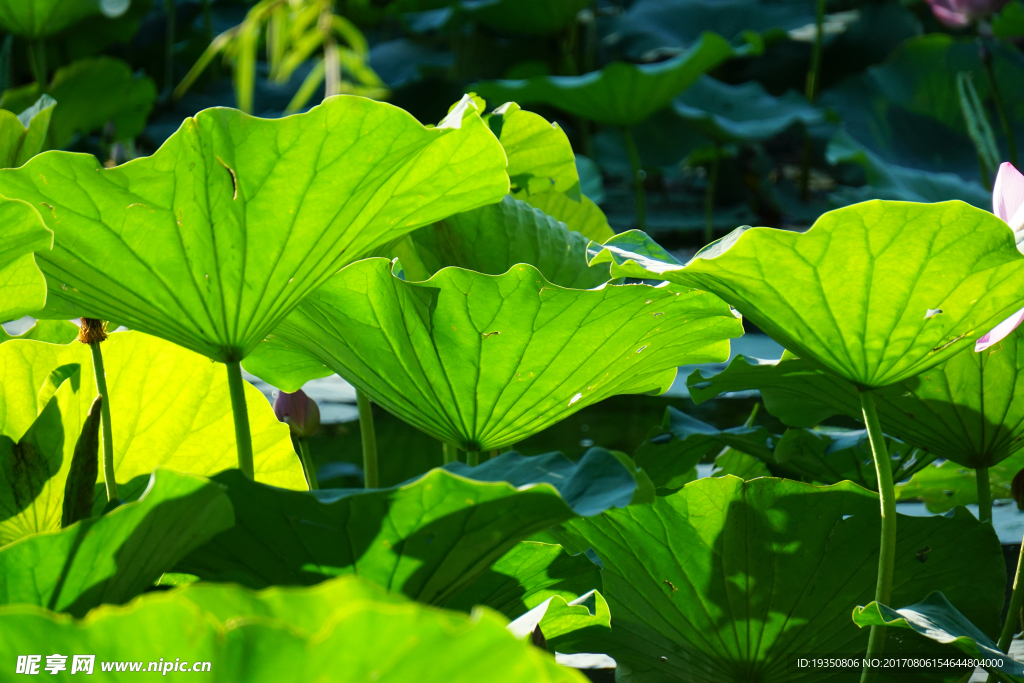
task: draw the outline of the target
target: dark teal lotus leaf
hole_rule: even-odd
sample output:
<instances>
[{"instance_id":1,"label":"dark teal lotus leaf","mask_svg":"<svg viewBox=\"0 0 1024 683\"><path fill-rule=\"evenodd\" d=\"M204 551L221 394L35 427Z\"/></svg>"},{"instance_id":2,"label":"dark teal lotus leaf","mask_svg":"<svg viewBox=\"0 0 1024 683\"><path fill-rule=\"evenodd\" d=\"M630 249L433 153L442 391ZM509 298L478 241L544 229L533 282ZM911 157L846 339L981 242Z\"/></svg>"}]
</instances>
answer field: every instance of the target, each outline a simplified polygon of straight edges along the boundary
<instances>
[{"instance_id":1,"label":"dark teal lotus leaf","mask_svg":"<svg viewBox=\"0 0 1024 683\"><path fill-rule=\"evenodd\" d=\"M670 406L666 408L662 424L651 429L643 443L638 447L633 456L637 466L647 472L656 487L673 490L681 487L692 479L692 469L703 459L728 447L741 452L755 455L763 460L770 461L775 438L763 427L738 427L722 430L716 428Z\"/></svg>"},{"instance_id":2,"label":"dark teal lotus leaf","mask_svg":"<svg viewBox=\"0 0 1024 683\"><path fill-rule=\"evenodd\" d=\"M873 602L854 610L853 617L856 624L862 627L881 625L898 629L908 629L951 650L946 656L957 657L957 651L973 658L1001 662L1000 666L984 667L991 672L999 672L1013 681L1024 680L1024 665L1002 652L992 640L951 604L942 592L936 591L919 602L898 610Z\"/></svg>"},{"instance_id":3,"label":"dark teal lotus leaf","mask_svg":"<svg viewBox=\"0 0 1024 683\"><path fill-rule=\"evenodd\" d=\"M556 533L574 548L592 548L602 562L603 591L612 613L611 634L572 644L575 651L607 653L617 660L619 677L638 682L716 683L858 681L859 668L843 673L823 669L797 670L790 662L795 653L862 657L869 635L850 621L851 611L874 595L879 525L878 496L848 482L825 488L785 480L762 478L744 482L734 477L701 479L649 505L609 511L596 517L568 522ZM893 596L898 605L921 600L939 584L952 602L985 633L998 633L1004 593L1005 568L1000 545L993 528L959 507L950 517L903 517L899 518ZM898 632L890 632L885 653L929 653L927 642L905 641ZM899 680L936 680L901 670Z\"/></svg>"},{"instance_id":4,"label":"dark teal lotus leaf","mask_svg":"<svg viewBox=\"0 0 1024 683\"><path fill-rule=\"evenodd\" d=\"M636 125L670 104L673 98L692 84L702 75L739 52L718 34L706 33L688 50L667 61L639 66L622 62L614 62L600 70L580 76L541 76L526 80L482 81L471 88L490 101L513 101L523 104L546 104L599 123L623 126Z\"/></svg>"},{"instance_id":5,"label":"dark teal lotus leaf","mask_svg":"<svg viewBox=\"0 0 1024 683\"><path fill-rule=\"evenodd\" d=\"M236 526L218 536L183 560L176 571L194 574L205 580L235 582L254 587L313 584L334 576L354 573L423 602L444 604L484 574L516 544L539 531L582 514L594 514L608 508L629 503L636 485L633 475L610 454L594 448L575 466L558 453L529 458L510 452L486 463L485 477L504 481L476 481L473 470L460 475L439 468L412 482L389 489L293 492L256 484L230 470L214 478L225 485L235 510Z\"/></svg>"},{"instance_id":6,"label":"dark teal lotus leaf","mask_svg":"<svg viewBox=\"0 0 1024 683\"><path fill-rule=\"evenodd\" d=\"M472 452L505 448L608 396L627 393L662 393L671 385L681 364L722 360L728 352L728 339L741 334L742 324L723 301L702 291L643 285L607 285L591 290L564 289L548 283L533 265L517 265L499 277L452 268L444 269L426 282L407 282L394 276L386 259L369 259L350 265L300 303L264 345L271 348L283 342L336 371L381 406L434 437ZM308 379L292 370L319 370L312 364L279 370L265 361L259 366L245 365L274 386L292 391Z\"/></svg>"},{"instance_id":7,"label":"dark teal lotus leaf","mask_svg":"<svg viewBox=\"0 0 1024 683\"><path fill-rule=\"evenodd\" d=\"M760 84L754 81L738 85L729 85L704 75L673 102L672 111L688 125L707 137L720 143L762 141L773 137L798 124L809 125L820 123L824 117L823 112L794 92L788 92L779 98L769 95Z\"/></svg>"},{"instance_id":8,"label":"dark teal lotus leaf","mask_svg":"<svg viewBox=\"0 0 1024 683\"><path fill-rule=\"evenodd\" d=\"M305 114L273 120L257 119L231 109L209 109L189 119L154 155L105 170L93 156L56 152L40 155L19 169L0 171L0 195L20 198L41 209L57 245L43 260L52 311L116 321L137 330L159 336L219 361L241 360L303 298L348 262L417 228L455 213L498 201L508 190L504 153L467 98L438 127L426 128L405 112L387 104L346 96L329 99Z\"/></svg>"},{"instance_id":9,"label":"dark teal lotus leaf","mask_svg":"<svg viewBox=\"0 0 1024 683\"><path fill-rule=\"evenodd\" d=\"M577 13L590 4L590 0L565 0L558 2L547 0L465 0L461 6L475 20L493 29L509 32L533 35L552 35L564 30L568 24L575 22Z\"/></svg>"},{"instance_id":10,"label":"dark teal lotus leaf","mask_svg":"<svg viewBox=\"0 0 1024 683\"><path fill-rule=\"evenodd\" d=\"M186 554L234 524L232 508L222 486L205 479L157 468L145 493L137 502L126 504L101 517L84 520L58 532L31 536L0 549L0 604L32 604L81 617L99 604L122 604L144 591Z\"/></svg>"},{"instance_id":11,"label":"dark teal lotus leaf","mask_svg":"<svg viewBox=\"0 0 1024 683\"><path fill-rule=\"evenodd\" d=\"M831 199L841 205L876 199L922 202L928 203L957 199L981 208L991 207L991 195L979 184L965 181L962 177L953 173L921 170L886 162L880 156L852 138L846 131L842 130L835 134L829 143L826 154L829 163L834 165L847 163L857 164L864 169L866 184L858 188L846 187L837 188Z\"/></svg>"},{"instance_id":12,"label":"dark teal lotus leaf","mask_svg":"<svg viewBox=\"0 0 1024 683\"><path fill-rule=\"evenodd\" d=\"M992 467L1019 452L1024 442L1024 335L1015 332L981 354L968 347L943 363L916 376L876 392L876 400L883 431L936 457L945 458L968 468ZM785 357L777 362L749 361L738 356L724 372L706 379L698 372L690 377L691 394L698 403L724 392L754 389L760 389L767 409L786 423L795 426L811 426L830 416L840 414L860 419L859 397L853 385L821 371L805 360Z\"/></svg>"},{"instance_id":13,"label":"dark teal lotus leaf","mask_svg":"<svg viewBox=\"0 0 1024 683\"><path fill-rule=\"evenodd\" d=\"M900 383L951 358L1024 304L1024 256L1017 249L1012 229L996 216L958 201L932 204L874 201L827 212L805 234L768 228L741 228L704 249L685 266L640 231L623 232L594 250L593 263L612 262L612 275L662 279L716 293L788 350L863 388L877 388Z\"/></svg>"},{"instance_id":14,"label":"dark teal lotus leaf","mask_svg":"<svg viewBox=\"0 0 1024 683\"><path fill-rule=\"evenodd\" d=\"M276 683L317 680L329 672L344 672L338 680L374 680L383 683L449 683L462 680L495 683L586 683L586 679L577 671L557 665L550 655L508 633L503 617L483 608L471 616L420 605L356 577L342 577L312 588L272 588L258 593L233 585L193 584L170 591L146 594L125 607L103 607L79 621L32 606L0 607L0 627L6 635L0 647L2 658L15 662L17 655L37 651L41 642L50 650L65 653L97 653L93 671L104 682L123 683L139 678L139 672L101 673L101 661L139 661L146 667L161 660L173 666L186 654L187 662L210 662L208 672L171 673L167 680L176 681L190 677L256 683Z\"/></svg>"}]
</instances>

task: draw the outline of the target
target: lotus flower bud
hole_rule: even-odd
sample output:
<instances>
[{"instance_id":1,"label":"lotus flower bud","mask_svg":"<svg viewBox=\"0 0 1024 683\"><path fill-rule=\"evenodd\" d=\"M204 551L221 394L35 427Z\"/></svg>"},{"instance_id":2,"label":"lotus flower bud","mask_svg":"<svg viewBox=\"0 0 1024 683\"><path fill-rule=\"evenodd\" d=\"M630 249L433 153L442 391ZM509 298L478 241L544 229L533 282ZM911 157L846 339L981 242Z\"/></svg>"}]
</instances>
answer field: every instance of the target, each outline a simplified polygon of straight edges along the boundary
<instances>
[{"instance_id":1,"label":"lotus flower bud","mask_svg":"<svg viewBox=\"0 0 1024 683\"><path fill-rule=\"evenodd\" d=\"M1022 470L1013 477L1011 484L1011 495L1016 502L1019 509L1024 510L1024 470Z\"/></svg>"},{"instance_id":2,"label":"lotus flower bud","mask_svg":"<svg viewBox=\"0 0 1024 683\"><path fill-rule=\"evenodd\" d=\"M320 413L316 402L309 398L303 391L299 390L293 393L279 392L273 404L274 411L278 419L288 425L293 436L300 438L312 436L320 425Z\"/></svg>"}]
</instances>

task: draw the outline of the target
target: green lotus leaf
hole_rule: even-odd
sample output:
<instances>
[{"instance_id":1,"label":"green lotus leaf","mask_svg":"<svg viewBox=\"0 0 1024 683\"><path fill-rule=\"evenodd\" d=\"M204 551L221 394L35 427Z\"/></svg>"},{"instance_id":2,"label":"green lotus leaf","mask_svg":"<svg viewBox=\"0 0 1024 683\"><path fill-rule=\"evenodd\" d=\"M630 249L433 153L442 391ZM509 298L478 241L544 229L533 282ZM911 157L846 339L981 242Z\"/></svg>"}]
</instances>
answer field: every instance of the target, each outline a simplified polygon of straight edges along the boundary
<instances>
[{"instance_id":1,"label":"green lotus leaf","mask_svg":"<svg viewBox=\"0 0 1024 683\"><path fill-rule=\"evenodd\" d=\"M735 449L727 448L714 458L714 469L711 474L712 477L722 477L731 475L744 480L749 480L761 477L770 477L772 473L764 461L756 457ZM693 471L694 476L685 483L696 479L696 470Z\"/></svg>"},{"instance_id":2,"label":"green lotus leaf","mask_svg":"<svg viewBox=\"0 0 1024 683\"><path fill-rule=\"evenodd\" d=\"M557 123L550 123L537 114L522 110L515 102L506 102L484 118L502 145L508 158L507 172L510 179L512 194L526 196L551 192L568 193L570 198L578 201L580 196L580 183L571 143Z\"/></svg>"},{"instance_id":3,"label":"green lotus leaf","mask_svg":"<svg viewBox=\"0 0 1024 683\"><path fill-rule=\"evenodd\" d=\"M38 39L54 34L90 16L101 14L111 18L119 16L127 10L130 3L125 1L111 0L3 0L0 4L0 28L23 38Z\"/></svg>"},{"instance_id":4,"label":"green lotus leaf","mask_svg":"<svg viewBox=\"0 0 1024 683\"><path fill-rule=\"evenodd\" d=\"M527 263L536 267L550 283L569 288L586 289L596 287L610 279L607 266L588 267L586 255L588 238L568 228L562 223L524 202L507 195L501 202L458 214L412 233L409 237L415 249L417 261L422 265L422 272L411 271L404 254L398 252L407 275L415 274L416 279L426 279L449 265L491 275L502 275L516 264Z\"/></svg>"},{"instance_id":5,"label":"green lotus leaf","mask_svg":"<svg viewBox=\"0 0 1024 683\"><path fill-rule=\"evenodd\" d=\"M740 229L706 248L684 266L642 233L634 231L616 236L590 262L613 262L612 275L664 279L710 291L723 298L786 349L863 388L877 388L902 382L948 359L1021 307L1024 296L1024 255L1017 251L1012 230L996 216L957 201L933 204L873 201L825 213L805 234L767 228Z\"/></svg>"},{"instance_id":6,"label":"green lotus leaf","mask_svg":"<svg viewBox=\"0 0 1024 683\"><path fill-rule=\"evenodd\" d=\"M557 652L574 642L608 634L610 630L610 614L607 602L599 592L593 590L574 600L566 601L562 596L553 596L513 621L507 627L512 634L523 639L530 638L539 630L544 639L544 645L549 652Z\"/></svg>"},{"instance_id":7,"label":"green lotus leaf","mask_svg":"<svg viewBox=\"0 0 1024 683\"><path fill-rule=\"evenodd\" d=\"M0 173L0 193L43 206L44 218L55 232L57 245L42 265L50 287L50 307L119 323L161 337L220 361L240 361L301 299L343 266L367 251L435 220L499 200L508 189L504 154L467 99L437 128L426 128L401 109L361 98L345 96L328 100L308 113L275 120L256 119L231 109L209 109L191 118L152 156L104 170L93 157L55 152L40 155L20 169Z\"/></svg>"},{"instance_id":8,"label":"green lotus leaf","mask_svg":"<svg viewBox=\"0 0 1024 683\"><path fill-rule=\"evenodd\" d=\"M10 335L0 327L0 343L17 339L32 340L63 345L68 344L77 339L80 329L76 324L66 320L37 320L26 330L22 333L17 335Z\"/></svg>"},{"instance_id":9,"label":"green lotus leaf","mask_svg":"<svg viewBox=\"0 0 1024 683\"><path fill-rule=\"evenodd\" d=\"M45 279L37 264L33 252L48 251L53 243L53 234L41 221L38 213L27 203L0 197L0 223L3 227L4 238L0 247L0 323L13 320L45 305L47 296Z\"/></svg>"},{"instance_id":10,"label":"green lotus leaf","mask_svg":"<svg viewBox=\"0 0 1024 683\"><path fill-rule=\"evenodd\" d=\"M101 131L109 122L113 126L114 140L131 140L142 133L157 96L156 86L151 78L135 73L127 62L109 57L91 57L78 60L57 70L46 92L56 100L48 130L44 130L46 149L58 149L69 145L76 135ZM2 104L4 108L19 111L44 96L37 83L4 92Z\"/></svg>"},{"instance_id":11,"label":"green lotus leaf","mask_svg":"<svg viewBox=\"0 0 1024 683\"><path fill-rule=\"evenodd\" d=\"M686 51L669 60L655 64L635 65L622 62L614 62L597 71L579 76L539 76L527 80L481 81L471 88L489 101L516 102L523 104L545 104L599 123L622 126L636 125L670 104L672 100L701 76L729 58L746 51L736 50L722 36L707 32Z\"/></svg>"},{"instance_id":12,"label":"green lotus leaf","mask_svg":"<svg viewBox=\"0 0 1024 683\"><path fill-rule=\"evenodd\" d=\"M235 440L226 376L205 358L167 342L136 332L113 333L103 345L106 378L111 400L115 471L121 499L131 499L143 491L154 468L162 466L206 476L235 465ZM78 341L65 346L29 340L13 340L0 344L0 462L4 468L0 480L0 545L29 534L59 529L65 484L76 444L96 392L90 350ZM283 487L305 489L304 478L286 426L278 421L269 405L256 388L247 384L246 390L257 480ZM34 459L33 476L18 468L19 455L26 457L25 442ZM96 512L107 501L99 495Z\"/></svg>"},{"instance_id":13,"label":"green lotus leaf","mask_svg":"<svg viewBox=\"0 0 1024 683\"><path fill-rule=\"evenodd\" d=\"M599 567L583 554L571 555L558 545L532 541L522 541L490 566L486 572L442 604L446 608L467 611L478 605L485 605L503 614L511 619L537 607L553 596L571 602L602 586Z\"/></svg>"},{"instance_id":14,"label":"green lotus leaf","mask_svg":"<svg viewBox=\"0 0 1024 683\"><path fill-rule=\"evenodd\" d=\"M585 683L586 679L574 670L556 665L552 656L508 633L503 618L487 610L468 615L431 608L392 595L357 577L344 577L308 589L273 588L256 593L237 586L193 585L166 592L146 594L125 607L102 606L80 622L33 606L0 607L0 626L6 634L0 652L5 659L37 651L40 643L57 652L98 654L93 673L100 673L102 661L143 661L143 670L161 660L175 664L187 650L189 662L210 662L209 673L225 680L244 680L250 683L279 683L284 680L313 680L327 672L343 672L347 680L375 680L384 683L447 683L457 680L485 680L497 683ZM102 673L104 682L123 683L139 676L138 672ZM169 680L196 674L173 674Z\"/></svg>"},{"instance_id":15,"label":"green lotus leaf","mask_svg":"<svg viewBox=\"0 0 1024 683\"><path fill-rule=\"evenodd\" d=\"M720 299L704 292L642 285L606 286L592 290L567 290L548 283L537 269L523 263L496 277L449 267L425 282L407 282L394 276L386 259L369 259L350 265L304 300L274 332L273 337L296 347L337 372L382 407L438 439L470 451L498 449L515 444L588 405L620 393L663 393L673 382L678 364L720 361L728 354L728 339L742 334L741 322ZM261 377L272 385L287 388L300 380L277 372Z\"/></svg>"},{"instance_id":16,"label":"green lotus leaf","mask_svg":"<svg viewBox=\"0 0 1024 683\"><path fill-rule=\"evenodd\" d=\"M615 234L602 210L591 199L584 195L579 201L572 200L567 194L550 192L545 194L534 195L522 198L527 203L563 223L571 230L578 232L592 240L599 241L606 240Z\"/></svg>"},{"instance_id":17,"label":"green lotus leaf","mask_svg":"<svg viewBox=\"0 0 1024 683\"><path fill-rule=\"evenodd\" d=\"M603 593L613 616L611 635L573 643L575 651L604 652L616 659L619 675L641 683L648 681L706 682L795 681L858 680L859 669L838 675L834 670L798 670L790 663L795 652L861 657L869 636L850 621L850 610L872 598L875 586L879 520L877 496L849 482L823 488L786 480L763 478L745 482L733 477L700 479L648 506L635 506L564 524L561 531L575 547L591 547L602 562ZM998 632L1006 577L1001 548L994 530L961 507L950 517L900 517L898 529L893 599L903 604L919 600L941 584L956 606L986 633ZM926 652L920 643L903 643L898 633L890 633L885 653ZM921 680L905 669L900 680Z\"/></svg>"},{"instance_id":18,"label":"green lotus leaf","mask_svg":"<svg viewBox=\"0 0 1024 683\"><path fill-rule=\"evenodd\" d=\"M547 0L471 0L462 3L462 7L473 19L495 30L532 35L554 35L565 29L570 23L575 22L577 13L590 4L588 0L570 0L562 2L551 2Z\"/></svg>"},{"instance_id":19,"label":"green lotus leaf","mask_svg":"<svg viewBox=\"0 0 1024 683\"><path fill-rule=\"evenodd\" d=\"M896 485L895 489L897 500L922 500L930 512L942 514L959 505L978 504L978 493L976 470L961 465L951 460L947 460L921 469L912 476L909 481ZM1012 483L1014 476L1024 469L1024 452L1018 451L1013 455L988 468L990 492L992 500L1012 498Z\"/></svg>"},{"instance_id":20,"label":"green lotus leaf","mask_svg":"<svg viewBox=\"0 0 1024 683\"><path fill-rule=\"evenodd\" d=\"M45 142L56 101L48 95L44 94L31 106L18 115L6 110L0 110L0 165L5 168L19 167L44 149Z\"/></svg>"},{"instance_id":21,"label":"green lotus leaf","mask_svg":"<svg viewBox=\"0 0 1024 683\"><path fill-rule=\"evenodd\" d=\"M992 467L1020 451L1024 434L1024 335L1015 332L983 352L975 353L972 348L964 349L943 363L916 376L876 392L875 398L883 431L936 457L948 459L970 468ZM815 424L830 416L841 414L860 419L859 395L853 385L821 371L808 362L784 356L780 362L751 364L738 356L724 372L707 379L698 373L691 376L691 394L698 403L723 392L760 388L767 409L787 424L802 426Z\"/></svg>"},{"instance_id":22,"label":"green lotus leaf","mask_svg":"<svg viewBox=\"0 0 1024 683\"><path fill-rule=\"evenodd\" d=\"M580 178L580 189L584 196L599 204L605 201L604 181L602 172L600 166L593 160L586 156L579 154L575 154L575 160L578 177Z\"/></svg>"},{"instance_id":23,"label":"green lotus leaf","mask_svg":"<svg viewBox=\"0 0 1024 683\"><path fill-rule=\"evenodd\" d=\"M703 76L673 101L672 111L681 120L708 138L721 143L762 141L774 137L799 124L806 126L817 124L824 120L823 112L794 92L788 92L777 98L767 93L759 83L752 81L738 85L725 84L708 76Z\"/></svg>"},{"instance_id":24,"label":"green lotus leaf","mask_svg":"<svg viewBox=\"0 0 1024 683\"><path fill-rule=\"evenodd\" d=\"M596 514L611 507L628 505L637 483L609 452L593 449L574 465L558 453L526 458L510 452L488 461L482 474L491 480L478 481L438 468L416 480L390 489L293 492L250 482L233 469L213 478L226 485L235 510L237 524L185 558L175 570L211 581L240 583L249 586L314 584L334 576L354 573L425 603L444 604L481 577L516 544L539 531L582 514Z\"/></svg>"},{"instance_id":25,"label":"green lotus leaf","mask_svg":"<svg viewBox=\"0 0 1024 683\"><path fill-rule=\"evenodd\" d=\"M101 604L122 604L147 589L165 571L189 552L234 523L231 505L222 487L205 479L157 468L144 495L136 502L126 504L103 516L82 521L58 532L31 536L0 549L0 600L4 604L31 604L80 616Z\"/></svg>"},{"instance_id":26,"label":"green lotus leaf","mask_svg":"<svg viewBox=\"0 0 1024 683\"><path fill-rule=\"evenodd\" d=\"M991 26L994 35L1000 38L1014 38L1024 36L1024 4L1019 0L1014 0L1006 5L997 15L993 17Z\"/></svg>"},{"instance_id":27,"label":"green lotus leaf","mask_svg":"<svg viewBox=\"0 0 1024 683\"><path fill-rule=\"evenodd\" d=\"M644 469L657 487L672 490L678 489L693 479L693 467L705 458L728 447L744 453L759 455L760 459L770 461L774 438L764 426L750 427L744 426L720 430L670 406L666 408L662 424L652 428L643 442L633 455L634 460L638 466Z\"/></svg>"},{"instance_id":28,"label":"green lotus leaf","mask_svg":"<svg viewBox=\"0 0 1024 683\"><path fill-rule=\"evenodd\" d=\"M935 591L921 601L901 609L896 609L874 602L855 609L853 615L854 622L861 627L877 625L900 629L908 629L923 637L977 659L993 660L1003 663L999 666L985 667L989 671L1003 674L1013 681L1024 680L1024 666L1000 650L997 644L979 629L950 602L942 592ZM970 669L963 669L960 673L970 673Z\"/></svg>"}]
</instances>

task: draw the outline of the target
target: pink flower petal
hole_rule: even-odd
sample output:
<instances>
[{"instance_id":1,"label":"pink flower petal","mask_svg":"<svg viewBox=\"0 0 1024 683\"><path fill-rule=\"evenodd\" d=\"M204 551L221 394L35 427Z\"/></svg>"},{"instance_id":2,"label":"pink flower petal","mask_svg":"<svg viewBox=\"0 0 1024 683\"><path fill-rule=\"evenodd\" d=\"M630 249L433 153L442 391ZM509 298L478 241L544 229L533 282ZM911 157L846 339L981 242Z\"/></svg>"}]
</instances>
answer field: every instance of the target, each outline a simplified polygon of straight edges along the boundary
<instances>
[{"instance_id":1,"label":"pink flower petal","mask_svg":"<svg viewBox=\"0 0 1024 683\"><path fill-rule=\"evenodd\" d=\"M1024 176L1010 162L1004 162L1000 166L993 190L993 213L1000 218L1010 224L1016 232L1024 226L1012 224L1016 220L1024 220L1024 214L1020 214L1020 210L1024 207Z\"/></svg>"},{"instance_id":2,"label":"pink flower petal","mask_svg":"<svg viewBox=\"0 0 1024 683\"><path fill-rule=\"evenodd\" d=\"M976 341L975 352L981 352L996 344L1011 334L1024 320L1024 309L1021 309L995 327Z\"/></svg>"}]
</instances>

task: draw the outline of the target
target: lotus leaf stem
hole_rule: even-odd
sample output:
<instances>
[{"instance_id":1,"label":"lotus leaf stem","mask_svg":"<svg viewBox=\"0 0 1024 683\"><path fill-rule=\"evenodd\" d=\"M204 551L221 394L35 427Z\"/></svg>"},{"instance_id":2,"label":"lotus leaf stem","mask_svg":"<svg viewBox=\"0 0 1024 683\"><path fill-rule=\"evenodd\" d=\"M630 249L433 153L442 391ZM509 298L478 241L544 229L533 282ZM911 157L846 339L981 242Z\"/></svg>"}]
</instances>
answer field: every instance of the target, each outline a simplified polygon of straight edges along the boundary
<instances>
[{"instance_id":1,"label":"lotus leaf stem","mask_svg":"<svg viewBox=\"0 0 1024 683\"><path fill-rule=\"evenodd\" d=\"M1018 166L1017 148L1014 134L1007 113L1007 109L995 76L992 54L986 45L982 42L982 58L989 84L994 105L1007 141L1009 160L1014 166Z\"/></svg>"},{"instance_id":2,"label":"lotus leaf stem","mask_svg":"<svg viewBox=\"0 0 1024 683\"><path fill-rule=\"evenodd\" d=\"M29 66L39 88L39 92L46 92L48 84L47 73L47 66L46 45L43 39L29 41L28 50Z\"/></svg>"},{"instance_id":3,"label":"lotus leaf stem","mask_svg":"<svg viewBox=\"0 0 1024 683\"><path fill-rule=\"evenodd\" d=\"M979 511L979 520L983 522L991 521L992 515L992 501L990 485L989 470L987 467L981 467L976 469L977 492Z\"/></svg>"},{"instance_id":4,"label":"lotus leaf stem","mask_svg":"<svg viewBox=\"0 0 1024 683\"><path fill-rule=\"evenodd\" d=\"M166 92L170 93L174 86L174 52L176 28L176 17L175 0L165 0L164 4L166 17L165 51L164 58L164 87Z\"/></svg>"},{"instance_id":5,"label":"lotus leaf stem","mask_svg":"<svg viewBox=\"0 0 1024 683\"><path fill-rule=\"evenodd\" d=\"M443 463L447 464L459 461L458 460L457 448L445 442L442 443L443 449Z\"/></svg>"},{"instance_id":6,"label":"lotus leaf stem","mask_svg":"<svg viewBox=\"0 0 1024 683\"><path fill-rule=\"evenodd\" d=\"M805 90L806 99L811 103L815 101L817 94L819 82L823 48L824 20L826 5L826 0L817 0L816 7L816 31L812 54L811 65L807 75ZM800 198L804 202L809 200L810 169L813 153L813 147L809 132L805 129L804 133L800 181Z\"/></svg>"},{"instance_id":7,"label":"lotus leaf stem","mask_svg":"<svg viewBox=\"0 0 1024 683\"><path fill-rule=\"evenodd\" d=\"M253 453L250 428L244 390L244 382L239 361L226 362L229 389L234 421L239 470L250 479L254 479Z\"/></svg>"},{"instance_id":8,"label":"lotus leaf stem","mask_svg":"<svg viewBox=\"0 0 1024 683\"><path fill-rule=\"evenodd\" d=\"M466 456L466 460L467 464L471 467L475 467L479 465L480 459L480 455L479 451L467 451Z\"/></svg>"},{"instance_id":9,"label":"lotus leaf stem","mask_svg":"<svg viewBox=\"0 0 1024 683\"><path fill-rule=\"evenodd\" d=\"M890 602L895 562L896 538L897 525L894 484L889 456L877 413L873 395L870 391L862 391L860 395L863 418L867 429L877 476L881 510L881 536L875 597L875 602L887 606ZM866 657L870 659L881 655L884 648L885 626L875 625L870 628ZM876 679L877 669L873 667L866 667L862 670L861 683L868 683Z\"/></svg>"},{"instance_id":10,"label":"lotus leaf stem","mask_svg":"<svg viewBox=\"0 0 1024 683\"><path fill-rule=\"evenodd\" d=\"M1024 542L1022 542L1010 600L1006 618L998 642L999 649L1008 654L1011 642L1022 617L1021 610L1024 603L1024 586L1022 586L1022 565L1024 565Z\"/></svg>"},{"instance_id":11,"label":"lotus leaf stem","mask_svg":"<svg viewBox=\"0 0 1024 683\"><path fill-rule=\"evenodd\" d=\"M313 491L318 490L319 488L315 465L312 459L309 448L307 438L296 438L298 444L300 461L307 484L308 490Z\"/></svg>"},{"instance_id":12,"label":"lotus leaf stem","mask_svg":"<svg viewBox=\"0 0 1024 683\"><path fill-rule=\"evenodd\" d=\"M93 339L89 344L92 356L97 394L103 399L100 404L102 431L103 459L103 468L105 488L108 502L116 500L118 496L114 465L113 445L109 395L106 380L102 353L99 340Z\"/></svg>"},{"instance_id":13,"label":"lotus leaf stem","mask_svg":"<svg viewBox=\"0 0 1024 683\"><path fill-rule=\"evenodd\" d=\"M372 409L372 405L368 397L361 390L356 390L362 444L364 477L364 488L369 489L379 488L379 475L376 440Z\"/></svg>"},{"instance_id":14,"label":"lotus leaf stem","mask_svg":"<svg viewBox=\"0 0 1024 683\"><path fill-rule=\"evenodd\" d=\"M628 126L622 126L623 138L631 166L635 191L635 202L636 224L637 229L646 230L646 203L644 186L645 176L632 132Z\"/></svg>"},{"instance_id":15,"label":"lotus leaf stem","mask_svg":"<svg viewBox=\"0 0 1024 683\"><path fill-rule=\"evenodd\" d=\"M715 152L715 156L710 166L705 201L705 212L706 222L704 240L705 245L710 244L714 239L714 201L719 172L721 149L720 145L716 145Z\"/></svg>"}]
</instances>

